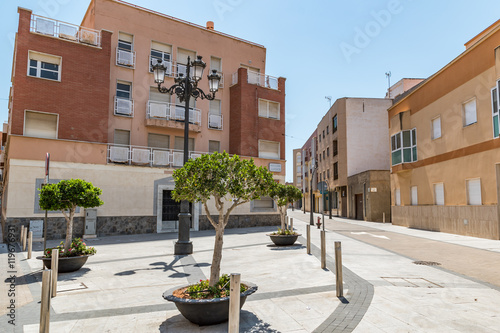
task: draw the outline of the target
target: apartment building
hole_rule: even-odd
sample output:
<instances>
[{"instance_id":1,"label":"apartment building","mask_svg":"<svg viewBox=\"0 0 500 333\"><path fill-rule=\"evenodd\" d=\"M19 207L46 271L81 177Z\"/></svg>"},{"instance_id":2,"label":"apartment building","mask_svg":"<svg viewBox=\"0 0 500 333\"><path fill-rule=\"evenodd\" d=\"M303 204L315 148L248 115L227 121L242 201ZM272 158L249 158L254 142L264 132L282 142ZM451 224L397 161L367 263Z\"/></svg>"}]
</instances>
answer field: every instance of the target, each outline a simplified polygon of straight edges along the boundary
<instances>
[{"instance_id":1,"label":"apartment building","mask_svg":"<svg viewBox=\"0 0 500 333\"><path fill-rule=\"evenodd\" d=\"M495 239L500 239L499 214L498 206L500 169L499 112L500 70L500 19L465 44L465 51L433 75L412 90L395 99L394 104L388 111L390 123L391 147L391 164L392 220L394 224L415 228Z\"/></svg>"},{"instance_id":2,"label":"apartment building","mask_svg":"<svg viewBox=\"0 0 500 333\"><path fill-rule=\"evenodd\" d=\"M189 153L191 158L215 151L224 151L253 159L257 165L268 167L278 182L285 181L285 78L265 75L266 49L261 45L216 31L212 23L201 26L117 0L92 0L80 26L34 15L29 9L18 8L19 24L15 47L10 98L2 202L2 227L13 224L18 228L44 216L38 205L38 190L43 182L45 154L50 152L50 182L73 178L82 178L101 188L104 205L97 209L96 235L165 232L177 231L179 203L172 200L170 194L174 187L172 172L182 165L183 155L184 104L173 95L159 93L154 81L151 64L160 59L168 65L165 87L174 84L174 78L185 73L188 56L192 61L200 54L210 70L215 70L224 77L214 100L192 99L189 118ZM235 210L228 226L279 224L276 208L270 198L263 198ZM49 212L49 238L58 238L64 234L64 219L60 213ZM193 230L208 229L210 224L198 202L191 206ZM75 219L75 235L83 235L85 226L85 211L80 209ZM203 77L198 86L208 93L208 80Z\"/></svg>"}]
</instances>

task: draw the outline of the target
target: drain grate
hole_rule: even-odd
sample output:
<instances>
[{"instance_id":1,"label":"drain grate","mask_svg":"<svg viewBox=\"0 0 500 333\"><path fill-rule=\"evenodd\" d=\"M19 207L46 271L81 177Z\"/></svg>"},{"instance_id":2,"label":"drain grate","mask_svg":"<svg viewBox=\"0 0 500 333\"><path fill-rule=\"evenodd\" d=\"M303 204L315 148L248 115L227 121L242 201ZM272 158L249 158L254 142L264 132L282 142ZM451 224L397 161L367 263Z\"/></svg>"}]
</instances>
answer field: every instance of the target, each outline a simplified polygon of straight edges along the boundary
<instances>
[{"instance_id":1,"label":"drain grate","mask_svg":"<svg viewBox=\"0 0 500 333\"><path fill-rule=\"evenodd\" d=\"M440 263L431 261L414 261L413 263L417 265L436 266L441 265Z\"/></svg>"}]
</instances>

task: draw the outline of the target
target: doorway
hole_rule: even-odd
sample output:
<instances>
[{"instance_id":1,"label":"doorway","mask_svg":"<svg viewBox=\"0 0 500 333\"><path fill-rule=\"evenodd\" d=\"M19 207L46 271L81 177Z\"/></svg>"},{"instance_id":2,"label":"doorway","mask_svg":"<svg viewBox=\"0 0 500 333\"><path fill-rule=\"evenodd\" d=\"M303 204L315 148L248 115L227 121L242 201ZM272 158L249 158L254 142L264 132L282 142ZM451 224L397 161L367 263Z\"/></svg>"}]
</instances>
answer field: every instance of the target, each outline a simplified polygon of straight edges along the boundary
<instances>
[{"instance_id":1,"label":"doorway","mask_svg":"<svg viewBox=\"0 0 500 333\"><path fill-rule=\"evenodd\" d=\"M364 220L363 211L363 194L355 194L355 200L356 218L358 220Z\"/></svg>"}]
</instances>

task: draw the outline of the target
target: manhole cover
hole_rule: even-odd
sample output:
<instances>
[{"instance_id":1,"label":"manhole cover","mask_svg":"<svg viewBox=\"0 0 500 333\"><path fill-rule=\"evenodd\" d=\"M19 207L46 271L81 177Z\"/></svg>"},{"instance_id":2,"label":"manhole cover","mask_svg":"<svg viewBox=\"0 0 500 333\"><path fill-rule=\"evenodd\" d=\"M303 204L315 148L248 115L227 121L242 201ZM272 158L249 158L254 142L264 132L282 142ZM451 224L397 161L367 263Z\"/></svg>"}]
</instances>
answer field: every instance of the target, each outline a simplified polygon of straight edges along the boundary
<instances>
[{"instance_id":1,"label":"manhole cover","mask_svg":"<svg viewBox=\"0 0 500 333\"><path fill-rule=\"evenodd\" d=\"M414 261L413 263L418 265L422 265L433 266L441 265L440 263L431 261Z\"/></svg>"}]
</instances>

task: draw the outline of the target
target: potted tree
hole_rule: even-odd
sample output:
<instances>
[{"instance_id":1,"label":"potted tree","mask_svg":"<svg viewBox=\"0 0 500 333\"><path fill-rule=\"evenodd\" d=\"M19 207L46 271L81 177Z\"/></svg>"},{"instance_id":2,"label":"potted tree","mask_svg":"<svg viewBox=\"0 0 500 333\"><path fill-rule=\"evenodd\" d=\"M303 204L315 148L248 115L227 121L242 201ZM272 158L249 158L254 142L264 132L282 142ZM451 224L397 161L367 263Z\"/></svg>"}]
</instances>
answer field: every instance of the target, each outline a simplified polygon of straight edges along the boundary
<instances>
[{"instance_id":1,"label":"potted tree","mask_svg":"<svg viewBox=\"0 0 500 333\"><path fill-rule=\"evenodd\" d=\"M299 234L293 230L290 230L286 220L287 207L289 203L292 203L302 198L302 193L298 188L292 185L285 185L277 183L276 182L269 192L270 197L272 197L276 203L280 214L281 224L281 228L278 228L278 231L270 234L269 235L273 243L278 246L286 246L294 244L300 234Z\"/></svg>"},{"instance_id":2,"label":"potted tree","mask_svg":"<svg viewBox=\"0 0 500 333\"><path fill-rule=\"evenodd\" d=\"M84 265L90 255L96 254L96 250L92 247L89 247L79 238L72 239L73 231L73 220L77 207L88 208L101 206L104 202L98 197L102 193L101 189L92 185L92 183L79 179L72 179L68 180L63 180L56 184L46 184L40 191L40 197L39 204L42 210L60 210L64 216L67 224L65 242L53 249L49 248L44 250L44 256L36 258L44 261L45 267L50 268L52 251L57 249L59 252L58 272L67 272L76 271Z\"/></svg>"},{"instance_id":3,"label":"potted tree","mask_svg":"<svg viewBox=\"0 0 500 333\"><path fill-rule=\"evenodd\" d=\"M229 156L226 152L220 153L216 152L210 155L204 155L196 159L189 160L183 167L174 171L175 188L173 192L173 198L177 200L187 200L191 202L201 202L203 206L208 219L216 232L210 276L208 280L201 281L197 284L167 291L162 295L166 300L174 302L183 316L192 322L201 325L210 325L226 321L228 317L229 300L227 275L220 276L220 267L222 256L224 229L228 223L231 212L237 207L267 194L274 181L271 173L263 167L257 167L252 160L241 160L238 155ZM257 290L257 286L244 282L241 287L241 307L247 296ZM209 200L212 200L217 210L218 216L213 216L209 209Z\"/></svg>"}]
</instances>

